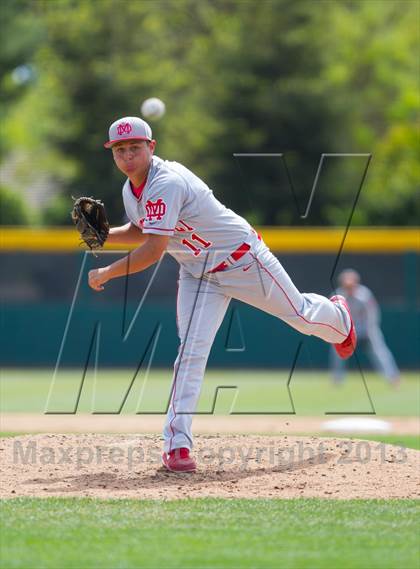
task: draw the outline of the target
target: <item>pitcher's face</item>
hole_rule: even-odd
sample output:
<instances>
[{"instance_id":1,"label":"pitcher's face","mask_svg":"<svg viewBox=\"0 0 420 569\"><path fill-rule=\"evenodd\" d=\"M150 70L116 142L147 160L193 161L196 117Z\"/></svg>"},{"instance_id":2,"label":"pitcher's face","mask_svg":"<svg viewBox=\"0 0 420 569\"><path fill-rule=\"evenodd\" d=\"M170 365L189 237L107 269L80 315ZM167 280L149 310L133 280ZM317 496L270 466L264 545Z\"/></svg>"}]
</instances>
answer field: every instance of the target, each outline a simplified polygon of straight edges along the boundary
<instances>
[{"instance_id":1,"label":"pitcher's face","mask_svg":"<svg viewBox=\"0 0 420 569\"><path fill-rule=\"evenodd\" d=\"M114 160L119 170L129 177L138 174L142 174L147 171L150 165L156 144L154 140L150 141L146 140L131 140L129 141L122 141L115 144L112 149Z\"/></svg>"}]
</instances>

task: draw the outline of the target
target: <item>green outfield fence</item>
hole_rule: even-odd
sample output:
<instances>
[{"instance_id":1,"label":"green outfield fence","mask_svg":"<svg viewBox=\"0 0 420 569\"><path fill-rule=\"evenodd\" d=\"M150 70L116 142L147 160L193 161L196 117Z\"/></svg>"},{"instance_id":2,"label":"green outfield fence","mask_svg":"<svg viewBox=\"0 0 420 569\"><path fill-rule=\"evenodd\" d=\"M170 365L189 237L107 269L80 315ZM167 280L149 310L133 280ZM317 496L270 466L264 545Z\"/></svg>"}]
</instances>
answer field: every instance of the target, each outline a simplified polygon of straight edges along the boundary
<instances>
[{"instance_id":1,"label":"green outfield fence","mask_svg":"<svg viewBox=\"0 0 420 569\"><path fill-rule=\"evenodd\" d=\"M65 229L40 230L2 229L0 257L2 262L0 288L2 297L1 326L2 366L54 366L62 346L61 362L63 366L83 366L98 344L98 363L104 366L137 366L142 359L147 362L154 344L153 367L171 366L176 356L177 344L175 308L177 265L169 256L165 258L146 296L144 296L153 270L110 283L102 294L93 293L86 285L86 273L90 266L100 266L104 260L83 252L78 246L74 231ZM381 305L385 336L401 368L418 368L419 323L420 305L417 287L419 246L417 230L381 228L377 230L351 230L336 268L335 274L345 267L353 267L361 273L364 281L375 293ZM305 369L324 368L328 365L328 346L319 340L301 336L277 319L237 302L233 301L214 344L209 363L212 367L292 367L297 353L296 367ZM335 281L329 278L335 265L343 230L258 228L264 238L278 256L300 290L329 294ZM143 296L143 302L128 337L124 337ZM69 321L72 303L83 263L85 267ZM122 256L120 252L106 252L107 262ZM68 327L65 342L63 338L67 323ZM361 365L367 365L361 354Z\"/></svg>"}]
</instances>

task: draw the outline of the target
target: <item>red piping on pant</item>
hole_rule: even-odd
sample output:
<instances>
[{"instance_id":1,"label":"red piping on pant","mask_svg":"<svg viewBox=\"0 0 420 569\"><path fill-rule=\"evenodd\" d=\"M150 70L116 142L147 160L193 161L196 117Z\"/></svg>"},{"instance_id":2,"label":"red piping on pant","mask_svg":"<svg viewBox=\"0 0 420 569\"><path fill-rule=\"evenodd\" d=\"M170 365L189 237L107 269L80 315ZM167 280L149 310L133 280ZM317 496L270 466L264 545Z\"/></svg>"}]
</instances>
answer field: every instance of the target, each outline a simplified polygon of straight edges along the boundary
<instances>
[{"instance_id":1,"label":"red piping on pant","mask_svg":"<svg viewBox=\"0 0 420 569\"><path fill-rule=\"evenodd\" d=\"M292 302L283 288L275 278L266 267L264 267L262 263L258 260L256 256L251 253L251 255L256 261L259 265L272 279L284 294L296 315L304 321L309 324L325 326L330 328L341 335L345 338L347 338L349 334L344 334L331 325L329 324L318 322L311 322L307 320L297 311Z\"/></svg>"}]
</instances>

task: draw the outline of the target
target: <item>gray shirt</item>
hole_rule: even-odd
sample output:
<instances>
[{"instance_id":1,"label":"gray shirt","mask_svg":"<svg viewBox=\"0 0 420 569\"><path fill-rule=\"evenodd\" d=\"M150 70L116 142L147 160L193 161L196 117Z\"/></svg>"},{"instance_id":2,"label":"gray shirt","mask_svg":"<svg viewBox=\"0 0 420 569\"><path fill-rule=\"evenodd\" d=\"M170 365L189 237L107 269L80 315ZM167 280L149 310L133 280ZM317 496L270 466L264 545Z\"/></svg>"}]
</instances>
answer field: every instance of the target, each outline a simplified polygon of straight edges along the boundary
<instances>
[{"instance_id":1,"label":"gray shirt","mask_svg":"<svg viewBox=\"0 0 420 569\"><path fill-rule=\"evenodd\" d=\"M350 309L357 333L360 339L367 338L380 326L380 313L378 305L371 290L363 285L358 285L355 289L354 293L350 296L340 287L337 292L345 297Z\"/></svg>"},{"instance_id":2,"label":"gray shirt","mask_svg":"<svg viewBox=\"0 0 420 569\"><path fill-rule=\"evenodd\" d=\"M122 192L125 210L128 218L135 225L142 229L143 233L166 235L170 237L168 252L194 276L199 277L202 273L212 269L224 260L243 243L250 239L253 230L246 220L233 212L216 199L209 187L199 178L184 166L176 162L165 161L157 156L153 156L146 184L139 199L132 192L129 179L125 182Z\"/></svg>"}]
</instances>

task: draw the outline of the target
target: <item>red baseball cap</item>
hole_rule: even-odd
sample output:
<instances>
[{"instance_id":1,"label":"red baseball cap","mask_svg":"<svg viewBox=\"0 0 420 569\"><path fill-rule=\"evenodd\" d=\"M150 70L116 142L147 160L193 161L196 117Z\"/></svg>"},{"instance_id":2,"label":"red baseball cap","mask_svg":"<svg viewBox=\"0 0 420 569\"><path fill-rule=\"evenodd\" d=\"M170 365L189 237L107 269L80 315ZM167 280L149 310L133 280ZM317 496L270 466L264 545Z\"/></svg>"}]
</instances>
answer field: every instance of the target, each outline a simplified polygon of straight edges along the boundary
<instances>
[{"instance_id":1,"label":"red baseball cap","mask_svg":"<svg viewBox=\"0 0 420 569\"><path fill-rule=\"evenodd\" d=\"M110 148L118 142L128 140L152 140L152 130L148 123L138 117L124 117L112 123L109 129L109 141L104 144L105 148Z\"/></svg>"}]
</instances>

